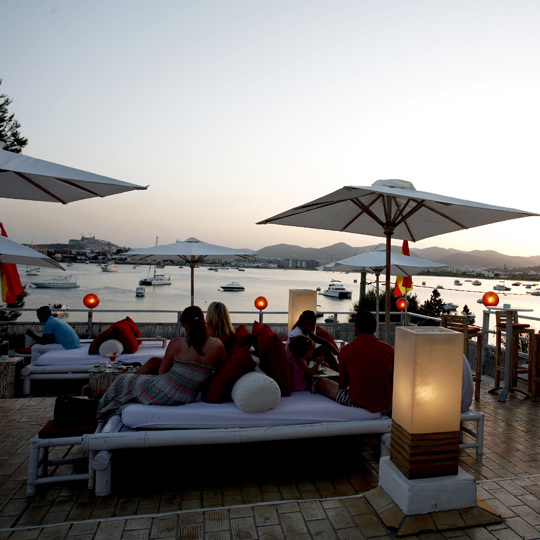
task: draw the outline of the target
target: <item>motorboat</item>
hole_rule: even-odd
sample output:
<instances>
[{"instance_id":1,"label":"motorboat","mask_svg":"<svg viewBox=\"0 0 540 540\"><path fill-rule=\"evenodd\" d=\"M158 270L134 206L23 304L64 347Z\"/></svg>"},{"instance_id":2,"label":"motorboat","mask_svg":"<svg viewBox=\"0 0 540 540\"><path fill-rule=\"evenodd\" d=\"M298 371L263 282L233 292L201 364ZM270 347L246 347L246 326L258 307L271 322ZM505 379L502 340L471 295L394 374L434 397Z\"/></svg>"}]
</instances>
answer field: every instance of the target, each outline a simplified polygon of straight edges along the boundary
<instances>
[{"instance_id":1,"label":"motorboat","mask_svg":"<svg viewBox=\"0 0 540 540\"><path fill-rule=\"evenodd\" d=\"M215 267L209 267L208 269L209 271L213 271L217 272L219 269Z\"/></svg>"},{"instance_id":2,"label":"motorboat","mask_svg":"<svg viewBox=\"0 0 540 540\"><path fill-rule=\"evenodd\" d=\"M55 277L47 280L38 281L34 281L31 283L34 287L39 288L55 288L59 289L72 288L78 288L79 286L75 281L70 278Z\"/></svg>"},{"instance_id":3,"label":"motorboat","mask_svg":"<svg viewBox=\"0 0 540 540\"><path fill-rule=\"evenodd\" d=\"M341 299L348 299L352 298L352 292L346 289L342 283L338 280L332 280L328 286L326 290L321 293L322 295L336 298Z\"/></svg>"},{"instance_id":4,"label":"motorboat","mask_svg":"<svg viewBox=\"0 0 540 540\"><path fill-rule=\"evenodd\" d=\"M244 272L245 270L246 269L240 267L236 269L239 271Z\"/></svg>"},{"instance_id":5,"label":"motorboat","mask_svg":"<svg viewBox=\"0 0 540 540\"><path fill-rule=\"evenodd\" d=\"M447 303L443 305L444 312L445 311L455 311L458 307L458 305L454 303Z\"/></svg>"},{"instance_id":6,"label":"motorboat","mask_svg":"<svg viewBox=\"0 0 540 540\"><path fill-rule=\"evenodd\" d=\"M442 285L437 285L437 287L435 288L440 289L444 289L444 286Z\"/></svg>"},{"instance_id":7,"label":"motorboat","mask_svg":"<svg viewBox=\"0 0 540 540\"><path fill-rule=\"evenodd\" d=\"M59 317L63 317L68 315L68 312L69 308L67 305L58 303L56 304L49 304L49 307L53 316Z\"/></svg>"},{"instance_id":8,"label":"motorboat","mask_svg":"<svg viewBox=\"0 0 540 540\"><path fill-rule=\"evenodd\" d=\"M40 267L34 266L27 266L25 271L25 275L28 276L33 276L33 277L41 275L40 274Z\"/></svg>"},{"instance_id":9,"label":"motorboat","mask_svg":"<svg viewBox=\"0 0 540 540\"><path fill-rule=\"evenodd\" d=\"M237 282L232 282L228 284L221 286L222 291L234 292L237 291L244 291L245 287Z\"/></svg>"},{"instance_id":10,"label":"motorboat","mask_svg":"<svg viewBox=\"0 0 540 540\"><path fill-rule=\"evenodd\" d=\"M104 272L118 272L118 268L115 264L111 263L108 263L101 265L101 270Z\"/></svg>"},{"instance_id":11,"label":"motorboat","mask_svg":"<svg viewBox=\"0 0 540 540\"><path fill-rule=\"evenodd\" d=\"M461 281L459 279L455 279L457 280L454 280L454 285L457 286L461 286L463 285Z\"/></svg>"},{"instance_id":12,"label":"motorboat","mask_svg":"<svg viewBox=\"0 0 540 540\"><path fill-rule=\"evenodd\" d=\"M502 284L498 284L493 287L494 290L503 291L510 291L511 289L511 288L506 286Z\"/></svg>"},{"instance_id":13,"label":"motorboat","mask_svg":"<svg viewBox=\"0 0 540 540\"><path fill-rule=\"evenodd\" d=\"M480 286L483 284L478 280L474 280L473 282L472 280L472 285L476 286Z\"/></svg>"},{"instance_id":14,"label":"motorboat","mask_svg":"<svg viewBox=\"0 0 540 540\"><path fill-rule=\"evenodd\" d=\"M521 284L521 282L516 282L512 283L512 286L520 286Z\"/></svg>"},{"instance_id":15,"label":"motorboat","mask_svg":"<svg viewBox=\"0 0 540 540\"><path fill-rule=\"evenodd\" d=\"M527 294L529 294L535 296L540 296L540 290L536 289L538 290L528 291L527 290Z\"/></svg>"},{"instance_id":16,"label":"motorboat","mask_svg":"<svg viewBox=\"0 0 540 540\"><path fill-rule=\"evenodd\" d=\"M329 324L336 323L336 320L334 316L332 315L324 319L324 322Z\"/></svg>"},{"instance_id":17,"label":"motorboat","mask_svg":"<svg viewBox=\"0 0 540 540\"><path fill-rule=\"evenodd\" d=\"M136 288L135 295L137 297L145 297L145 294L146 290L144 286L139 286Z\"/></svg>"},{"instance_id":18,"label":"motorboat","mask_svg":"<svg viewBox=\"0 0 540 540\"><path fill-rule=\"evenodd\" d=\"M158 274L154 273L153 277L148 277L139 281L139 285L144 286L155 286L172 285L172 280L171 282L170 276L166 276L162 274Z\"/></svg>"}]
</instances>

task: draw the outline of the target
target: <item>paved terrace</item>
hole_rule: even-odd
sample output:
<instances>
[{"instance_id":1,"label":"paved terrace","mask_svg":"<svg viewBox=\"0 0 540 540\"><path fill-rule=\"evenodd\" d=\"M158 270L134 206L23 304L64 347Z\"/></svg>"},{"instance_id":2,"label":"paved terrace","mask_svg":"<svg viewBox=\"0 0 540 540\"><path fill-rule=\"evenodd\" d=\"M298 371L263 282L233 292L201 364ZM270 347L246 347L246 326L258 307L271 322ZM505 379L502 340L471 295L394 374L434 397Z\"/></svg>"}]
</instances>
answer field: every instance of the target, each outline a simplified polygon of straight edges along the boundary
<instances>
[{"instance_id":1,"label":"paved terrace","mask_svg":"<svg viewBox=\"0 0 540 540\"><path fill-rule=\"evenodd\" d=\"M52 417L54 397L32 397L0 401L0 539L74 539L78 540L155 539L310 539L349 539L394 538L393 532L385 528L362 494L377 487L379 449L376 437L354 437L245 445L120 452L116 454L112 496L97 498L80 482L39 487L36 497L26 497L28 443L43 423ZM512 394L506 403L498 403L497 396L486 393L491 383L483 382L481 401L472 404L474 409L485 412L485 454L478 459L473 450L461 451L461 466L478 480L478 496L504 517L504 522L470 528L464 526L472 521L457 511L428 515L428 521L451 529L444 532L418 534L410 538L437 539L512 540L540 538L540 439L539 404Z\"/></svg>"}]
</instances>

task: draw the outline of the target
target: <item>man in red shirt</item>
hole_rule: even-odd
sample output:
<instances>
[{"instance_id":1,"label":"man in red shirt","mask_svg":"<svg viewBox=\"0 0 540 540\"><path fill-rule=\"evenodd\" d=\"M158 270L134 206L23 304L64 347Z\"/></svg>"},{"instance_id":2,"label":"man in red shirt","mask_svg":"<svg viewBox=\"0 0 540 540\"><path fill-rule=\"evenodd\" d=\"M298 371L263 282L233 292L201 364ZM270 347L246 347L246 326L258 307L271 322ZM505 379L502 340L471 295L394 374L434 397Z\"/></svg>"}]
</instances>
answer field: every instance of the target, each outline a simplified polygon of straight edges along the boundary
<instances>
[{"instance_id":1,"label":"man in red shirt","mask_svg":"<svg viewBox=\"0 0 540 540\"><path fill-rule=\"evenodd\" d=\"M339 386L336 382L321 378L317 387L321 393L343 405L364 408L372 412L382 412L387 415L391 412L394 356L394 347L378 339L374 334L376 327L376 319L370 311L359 311L355 318L355 340L342 348L339 355Z\"/></svg>"}]
</instances>

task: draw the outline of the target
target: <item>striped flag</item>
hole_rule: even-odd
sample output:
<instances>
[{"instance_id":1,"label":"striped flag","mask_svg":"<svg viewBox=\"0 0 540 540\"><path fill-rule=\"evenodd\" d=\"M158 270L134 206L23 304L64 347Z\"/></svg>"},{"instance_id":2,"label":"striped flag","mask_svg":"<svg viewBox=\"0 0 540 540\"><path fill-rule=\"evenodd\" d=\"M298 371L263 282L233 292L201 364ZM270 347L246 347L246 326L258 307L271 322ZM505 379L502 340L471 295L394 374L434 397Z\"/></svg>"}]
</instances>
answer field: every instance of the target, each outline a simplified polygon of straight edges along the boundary
<instances>
[{"instance_id":1,"label":"striped flag","mask_svg":"<svg viewBox=\"0 0 540 540\"><path fill-rule=\"evenodd\" d=\"M413 289L412 277L397 276L396 281L394 292L394 297L404 296L405 294ZM401 252L403 255L410 256L408 241L404 239Z\"/></svg>"},{"instance_id":2,"label":"striped flag","mask_svg":"<svg viewBox=\"0 0 540 540\"><path fill-rule=\"evenodd\" d=\"M2 296L2 301L12 305L17 301L17 297L23 293L22 287L16 264L6 263L0 263L1 288ZM2 236L7 237L7 234L2 223L0 223L0 232Z\"/></svg>"}]
</instances>

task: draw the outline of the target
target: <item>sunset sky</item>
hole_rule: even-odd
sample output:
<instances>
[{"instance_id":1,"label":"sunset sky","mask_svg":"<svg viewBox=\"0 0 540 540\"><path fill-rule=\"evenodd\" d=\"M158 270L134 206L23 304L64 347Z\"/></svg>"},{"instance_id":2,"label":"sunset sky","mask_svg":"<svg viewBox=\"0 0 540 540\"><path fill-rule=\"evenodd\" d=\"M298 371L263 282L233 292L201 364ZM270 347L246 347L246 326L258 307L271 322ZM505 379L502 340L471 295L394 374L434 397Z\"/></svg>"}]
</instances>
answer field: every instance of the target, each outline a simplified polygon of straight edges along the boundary
<instances>
[{"instance_id":1,"label":"sunset sky","mask_svg":"<svg viewBox=\"0 0 540 540\"><path fill-rule=\"evenodd\" d=\"M540 213L540 3L536 0L309 0L92 0L1 0L0 91L13 99L9 109L21 123L21 133L30 140L24 154L147 186L149 190L63 205L1 199L0 218L12 239L26 243L66 242L85 233L129 247L144 247L194 237L214 244L255 249L281 242L316 248L343 241L356 247L381 243L379 238L255 223L347 185L368 186L378 179L398 178L410 181L420 190ZM440 246L466 250L487 249L520 256L540 255L539 216L423 240L416 247Z\"/></svg>"}]
</instances>

